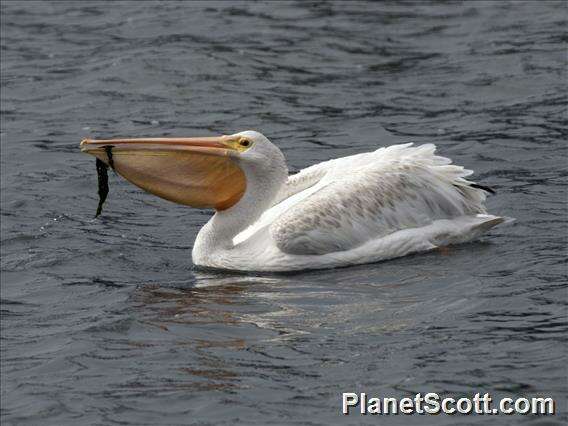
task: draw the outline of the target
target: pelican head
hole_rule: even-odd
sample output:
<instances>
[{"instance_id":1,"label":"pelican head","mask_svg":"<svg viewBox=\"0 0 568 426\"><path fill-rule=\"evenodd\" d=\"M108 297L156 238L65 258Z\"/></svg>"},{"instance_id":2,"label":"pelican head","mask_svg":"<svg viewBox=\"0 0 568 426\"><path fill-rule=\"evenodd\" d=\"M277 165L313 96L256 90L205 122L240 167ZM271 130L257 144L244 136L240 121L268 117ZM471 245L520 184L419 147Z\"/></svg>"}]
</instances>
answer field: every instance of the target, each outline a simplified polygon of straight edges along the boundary
<instances>
[{"instance_id":1,"label":"pelican head","mask_svg":"<svg viewBox=\"0 0 568 426\"><path fill-rule=\"evenodd\" d=\"M284 157L280 150L259 132L249 130L231 135L210 137L113 139L99 140L85 139L80 143L81 151L93 155L111 167L127 180L146 191L165 199L178 203L198 208L214 208L219 211L225 210L236 204L243 196L247 187L247 174L271 174L274 169L285 169Z\"/></svg>"}]
</instances>

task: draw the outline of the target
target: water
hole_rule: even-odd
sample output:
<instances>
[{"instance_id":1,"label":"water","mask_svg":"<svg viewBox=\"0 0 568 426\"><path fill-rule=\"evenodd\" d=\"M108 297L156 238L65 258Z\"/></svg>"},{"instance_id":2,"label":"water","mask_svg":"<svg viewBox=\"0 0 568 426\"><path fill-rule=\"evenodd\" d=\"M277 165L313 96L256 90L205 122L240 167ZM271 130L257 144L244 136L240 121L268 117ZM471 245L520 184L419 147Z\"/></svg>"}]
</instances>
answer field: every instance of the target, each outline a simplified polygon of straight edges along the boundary
<instances>
[{"instance_id":1,"label":"water","mask_svg":"<svg viewBox=\"0 0 568 426\"><path fill-rule=\"evenodd\" d=\"M488 391L494 398L545 395L556 397L560 413L552 418L494 416L490 424L559 424L566 419L566 143L568 123L566 107L566 2L303 3L2 2L2 420L5 425L339 424L487 424L487 416L344 417L339 414L341 391L400 397L423 391L458 397ZM234 132L250 128L260 130L281 147L293 171L320 161L403 141L436 142L441 153L476 171L475 179L499 191L487 201L491 212L518 218L512 226L497 228L479 242L382 263L337 270L273 276L199 273L190 262L193 239L210 214L158 200L112 175L104 215L93 219L97 203L94 158L79 153L78 142L85 137L204 135Z\"/></svg>"}]
</instances>

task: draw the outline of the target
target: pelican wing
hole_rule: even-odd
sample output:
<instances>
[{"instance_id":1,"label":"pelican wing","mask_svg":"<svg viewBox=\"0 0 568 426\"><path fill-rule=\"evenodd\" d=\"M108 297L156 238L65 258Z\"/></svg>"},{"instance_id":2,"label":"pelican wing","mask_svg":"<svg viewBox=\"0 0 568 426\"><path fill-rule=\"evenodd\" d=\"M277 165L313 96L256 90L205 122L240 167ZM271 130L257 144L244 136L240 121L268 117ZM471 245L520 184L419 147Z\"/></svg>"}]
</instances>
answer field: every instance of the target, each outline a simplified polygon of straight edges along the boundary
<instances>
[{"instance_id":1,"label":"pelican wing","mask_svg":"<svg viewBox=\"0 0 568 426\"><path fill-rule=\"evenodd\" d=\"M270 225L269 232L279 249L288 254L317 255L353 249L370 240L382 237L402 229L426 226L436 220L476 214L485 212L483 205L485 195L482 190L471 187L471 183L463 178L472 172L451 164L449 159L435 155L435 146L431 144L416 147L406 144L382 148L377 151L325 162L304 170L291 180L290 188L302 188L302 180L307 181L309 176L316 177L303 196L301 191L282 202L288 205L284 212Z\"/></svg>"},{"instance_id":2,"label":"pelican wing","mask_svg":"<svg viewBox=\"0 0 568 426\"><path fill-rule=\"evenodd\" d=\"M341 173L342 170L353 169L375 163L377 158L377 155L386 149L382 148L374 152L367 152L322 162L308 167L293 175L289 176L287 181L280 191L274 202L274 205L278 204L292 196L312 187L324 179ZM409 146L412 144L406 144L405 146Z\"/></svg>"},{"instance_id":3,"label":"pelican wing","mask_svg":"<svg viewBox=\"0 0 568 426\"><path fill-rule=\"evenodd\" d=\"M235 245L243 242L258 232L268 227L288 210L304 200L312 194L320 190L330 182L337 173L347 169L356 169L357 167L374 161L377 153L384 149L373 152L368 152L326 161L308 167L295 174L290 176L277 195L274 200L271 208L264 212L258 220L246 229L237 235L233 241Z\"/></svg>"}]
</instances>

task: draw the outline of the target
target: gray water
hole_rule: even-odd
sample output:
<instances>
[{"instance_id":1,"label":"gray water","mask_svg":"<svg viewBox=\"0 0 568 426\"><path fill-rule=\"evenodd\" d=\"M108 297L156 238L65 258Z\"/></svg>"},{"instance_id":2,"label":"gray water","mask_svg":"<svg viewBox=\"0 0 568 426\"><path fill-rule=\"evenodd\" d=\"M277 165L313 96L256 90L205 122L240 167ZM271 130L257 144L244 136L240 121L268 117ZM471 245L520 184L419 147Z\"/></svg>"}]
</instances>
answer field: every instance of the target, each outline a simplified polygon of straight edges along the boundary
<instances>
[{"instance_id":1,"label":"gray water","mask_svg":"<svg viewBox=\"0 0 568 426\"><path fill-rule=\"evenodd\" d=\"M567 6L566 2L320 3L54 2L1 2L2 315L2 425L368 424L521 424L556 425L566 421L566 272ZM487 202L491 213L516 217L514 224L497 228L477 242L386 262L342 269L285 275L245 275L201 272L193 268L190 253L195 235L212 213L190 209L152 197L112 174L104 215L94 220L97 181L93 158L80 153L77 145L83 137L212 135L250 129L262 131L283 150L293 171L317 162L400 142L436 142L440 153L475 171L475 179L498 190ZM340 416L342 391L397 397L429 392L458 397L487 392L493 397L553 396L560 412L554 417L518 416Z\"/></svg>"}]
</instances>

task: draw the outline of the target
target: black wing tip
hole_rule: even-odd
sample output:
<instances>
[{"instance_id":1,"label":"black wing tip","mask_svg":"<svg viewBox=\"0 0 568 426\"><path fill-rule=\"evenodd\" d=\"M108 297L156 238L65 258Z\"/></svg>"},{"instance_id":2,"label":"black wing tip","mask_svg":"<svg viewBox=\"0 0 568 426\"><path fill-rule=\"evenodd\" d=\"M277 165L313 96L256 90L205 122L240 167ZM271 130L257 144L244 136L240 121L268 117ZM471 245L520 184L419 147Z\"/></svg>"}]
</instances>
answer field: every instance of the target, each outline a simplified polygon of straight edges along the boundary
<instances>
[{"instance_id":1,"label":"black wing tip","mask_svg":"<svg viewBox=\"0 0 568 426\"><path fill-rule=\"evenodd\" d=\"M494 195L496 192L493 188L486 186L472 183L468 186L485 191Z\"/></svg>"}]
</instances>

